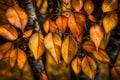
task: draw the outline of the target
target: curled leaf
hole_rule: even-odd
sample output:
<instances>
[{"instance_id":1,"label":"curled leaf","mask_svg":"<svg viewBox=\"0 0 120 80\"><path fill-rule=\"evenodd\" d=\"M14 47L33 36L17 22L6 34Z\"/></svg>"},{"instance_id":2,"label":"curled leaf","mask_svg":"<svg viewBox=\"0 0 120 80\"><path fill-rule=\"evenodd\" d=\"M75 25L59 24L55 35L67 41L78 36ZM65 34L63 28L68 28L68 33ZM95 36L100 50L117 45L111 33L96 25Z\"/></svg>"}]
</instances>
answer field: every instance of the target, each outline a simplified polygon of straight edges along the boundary
<instances>
[{"instance_id":1,"label":"curled leaf","mask_svg":"<svg viewBox=\"0 0 120 80\"><path fill-rule=\"evenodd\" d=\"M73 70L76 75L77 76L78 76L81 70L81 61L79 57L77 57L72 61L71 66Z\"/></svg>"},{"instance_id":2,"label":"curled leaf","mask_svg":"<svg viewBox=\"0 0 120 80\"><path fill-rule=\"evenodd\" d=\"M103 19L103 25L106 33L107 33L114 29L117 25L118 21L118 17L117 13L113 13L106 15Z\"/></svg>"},{"instance_id":3,"label":"curled leaf","mask_svg":"<svg viewBox=\"0 0 120 80\"><path fill-rule=\"evenodd\" d=\"M18 34L16 30L13 26L9 25L2 25L4 26L0 26L0 36L1 36L6 39L9 40L16 40L18 38Z\"/></svg>"},{"instance_id":4,"label":"curled leaf","mask_svg":"<svg viewBox=\"0 0 120 80\"><path fill-rule=\"evenodd\" d=\"M103 63L108 63L109 64L110 63L110 59L107 53L105 53L107 52L102 49L97 50L99 51L94 51L94 57L98 60Z\"/></svg>"},{"instance_id":5,"label":"curled leaf","mask_svg":"<svg viewBox=\"0 0 120 80\"><path fill-rule=\"evenodd\" d=\"M16 28L19 28L22 32L24 32L24 28L26 27L28 21L28 17L26 13L23 9L19 7L19 5L17 3L15 3L15 5L13 7L10 7L7 9L7 11L6 11L6 16L8 20L12 25L14 25ZM15 1L16 2L16 1Z\"/></svg>"},{"instance_id":6,"label":"curled leaf","mask_svg":"<svg viewBox=\"0 0 120 80\"><path fill-rule=\"evenodd\" d=\"M74 9L74 10L78 12L82 9L83 5L83 0L72 0L72 6Z\"/></svg>"},{"instance_id":7,"label":"curled leaf","mask_svg":"<svg viewBox=\"0 0 120 80\"><path fill-rule=\"evenodd\" d=\"M47 50L49 51L56 63L58 63L58 61L60 57L61 52L60 49L61 51L61 46L62 42L60 37L58 37L60 36L54 33L50 33L45 37L44 42L44 44Z\"/></svg>"},{"instance_id":8,"label":"curled leaf","mask_svg":"<svg viewBox=\"0 0 120 80\"><path fill-rule=\"evenodd\" d=\"M115 66L117 67L113 67L111 70L111 76L112 80L120 80L120 66Z\"/></svg>"},{"instance_id":9,"label":"curled leaf","mask_svg":"<svg viewBox=\"0 0 120 80\"><path fill-rule=\"evenodd\" d=\"M96 72L97 67L95 62L91 57L87 56L85 56L82 61L82 66L81 64L82 68L82 71L92 80L94 80Z\"/></svg>"},{"instance_id":10,"label":"curled leaf","mask_svg":"<svg viewBox=\"0 0 120 80\"><path fill-rule=\"evenodd\" d=\"M94 2L93 4L92 0L86 0L86 2L84 4L84 9L89 16L92 12L93 12L95 7L94 6Z\"/></svg>"},{"instance_id":11,"label":"curled leaf","mask_svg":"<svg viewBox=\"0 0 120 80\"><path fill-rule=\"evenodd\" d=\"M62 44L62 46L61 50L62 56L66 64L69 64L73 58L77 53L78 49L78 46L75 40L69 35L65 38L65 39Z\"/></svg>"},{"instance_id":12,"label":"curled leaf","mask_svg":"<svg viewBox=\"0 0 120 80\"><path fill-rule=\"evenodd\" d=\"M88 52L91 53L93 53L96 49L96 48L95 44L91 41L86 41L83 45L83 49Z\"/></svg>"},{"instance_id":13,"label":"curled leaf","mask_svg":"<svg viewBox=\"0 0 120 80\"><path fill-rule=\"evenodd\" d=\"M25 38L29 38L31 35L33 31L34 30L28 30L24 32L22 37Z\"/></svg>"},{"instance_id":14,"label":"curled leaf","mask_svg":"<svg viewBox=\"0 0 120 80\"><path fill-rule=\"evenodd\" d=\"M63 33L65 33L67 27L68 19L66 16L60 15L62 16L60 16L56 19L56 23L58 27L62 32Z\"/></svg>"},{"instance_id":15,"label":"curled leaf","mask_svg":"<svg viewBox=\"0 0 120 80\"><path fill-rule=\"evenodd\" d=\"M90 28L90 36L91 40L95 43L96 47L96 50L98 50L98 48L104 36L104 33L102 27L101 27L97 24L92 24Z\"/></svg>"},{"instance_id":16,"label":"curled leaf","mask_svg":"<svg viewBox=\"0 0 120 80\"><path fill-rule=\"evenodd\" d=\"M40 75L40 80L48 80L48 79L45 73L41 72Z\"/></svg>"},{"instance_id":17,"label":"curled leaf","mask_svg":"<svg viewBox=\"0 0 120 80\"><path fill-rule=\"evenodd\" d=\"M35 60L38 60L45 50L44 42L44 38L43 35L38 32L35 33L30 37L29 44L28 44L30 49L31 49L32 52L35 58Z\"/></svg>"},{"instance_id":18,"label":"curled leaf","mask_svg":"<svg viewBox=\"0 0 120 80\"><path fill-rule=\"evenodd\" d=\"M102 4L102 8L103 12L109 12L117 9L118 7L118 0L104 0Z\"/></svg>"}]
</instances>

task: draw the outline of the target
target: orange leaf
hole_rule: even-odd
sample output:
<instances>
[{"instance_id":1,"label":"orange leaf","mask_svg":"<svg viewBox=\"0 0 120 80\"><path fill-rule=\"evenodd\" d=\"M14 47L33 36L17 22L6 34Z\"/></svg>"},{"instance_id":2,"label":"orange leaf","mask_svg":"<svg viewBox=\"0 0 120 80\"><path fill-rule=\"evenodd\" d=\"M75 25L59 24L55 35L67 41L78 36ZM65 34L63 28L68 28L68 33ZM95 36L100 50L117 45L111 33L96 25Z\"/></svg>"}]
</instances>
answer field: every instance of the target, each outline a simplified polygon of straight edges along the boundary
<instances>
[{"instance_id":1,"label":"orange leaf","mask_svg":"<svg viewBox=\"0 0 120 80\"><path fill-rule=\"evenodd\" d=\"M91 53L93 53L96 49L96 48L95 44L91 41L86 41L83 45L83 49L88 52Z\"/></svg>"},{"instance_id":2,"label":"orange leaf","mask_svg":"<svg viewBox=\"0 0 120 80\"><path fill-rule=\"evenodd\" d=\"M84 4L84 9L89 16L94 10L94 2L93 4L92 0L86 0L86 2Z\"/></svg>"},{"instance_id":3,"label":"orange leaf","mask_svg":"<svg viewBox=\"0 0 120 80\"><path fill-rule=\"evenodd\" d=\"M91 40L95 43L96 47L96 50L98 50L98 48L104 36L104 33L102 27L101 27L97 24L92 24L90 28L90 36Z\"/></svg>"},{"instance_id":4,"label":"orange leaf","mask_svg":"<svg viewBox=\"0 0 120 80\"><path fill-rule=\"evenodd\" d=\"M24 32L22 37L25 38L29 38L31 35L33 31L34 30L28 30Z\"/></svg>"},{"instance_id":5,"label":"orange leaf","mask_svg":"<svg viewBox=\"0 0 120 80\"><path fill-rule=\"evenodd\" d=\"M44 30L46 34L47 33L49 32L49 19L48 19L44 22L43 27Z\"/></svg>"},{"instance_id":6,"label":"orange leaf","mask_svg":"<svg viewBox=\"0 0 120 80\"><path fill-rule=\"evenodd\" d=\"M82 9L83 5L83 0L72 0L72 6L76 12L78 12Z\"/></svg>"},{"instance_id":7,"label":"orange leaf","mask_svg":"<svg viewBox=\"0 0 120 80\"><path fill-rule=\"evenodd\" d=\"M78 46L75 40L69 35L65 38L65 39L62 44L62 46L61 50L62 56L66 64L69 64L73 58L77 53L78 49Z\"/></svg>"},{"instance_id":8,"label":"orange leaf","mask_svg":"<svg viewBox=\"0 0 120 80\"><path fill-rule=\"evenodd\" d=\"M53 33L50 32L45 38L44 40L44 44L47 50L49 51L53 58L56 62L57 63L58 63L58 59L59 61L61 50L60 52L62 42L61 39L57 34Z\"/></svg>"},{"instance_id":9,"label":"orange leaf","mask_svg":"<svg viewBox=\"0 0 120 80\"><path fill-rule=\"evenodd\" d=\"M94 16L93 15L89 15L88 18L90 21L95 22L96 22L96 20Z\"/></svg>"},{"instance_id":10,"label":"orange leaf","mask_svg":"<svg viewBox=\"0 0 120 80\"><path fill-rule=\"evenodd\" d=\"M71 66L73 70L76 75L77 76L78 76L81 70L81 61L79 57L77 57L72 61Z\"/></svg>"},{"instance_id":11,"label":"orange leaf","mask_svg":"<svg viewBox=\"0 0 120 80\"><path fill-rule=\"evenodd\" d=\"M108 63L109 64L110 63L110 59L106 52L107 51L105 51L102 49L97 49L99 50L94 52L94 57L98 60L103 63Z\"/></svg>"},{"instance_id":12,"label":"orange leaf","mask_svg":"<svg viewBox=\"0 0 120 80\"><path fill-rule=\"evenodd\" d=\"M116 66L117 67L113 67L111 70L111 79L114 80L120 80L120 66Z\"/></svg>"},{"instance_id":13,"label":"orange leaf","mask_svg":"<svg viewBox=\"0 0 120 80\"><path fill-rule=\"evenodd\" d=\"M17 1L13 1L15 2L15 5L13 7L9 7L6 12L6 16L9 22L17 28L19 28L23 33L24 31L25 26L26 27L28 21L28 17L25 11L21 8L19 6L16 2Z\"/></svg>"},{"instance_id":14,"label":"orange leaf","mask_svg":"<svg viewBox=\"0 0 120 80\"><path fill-rule=\"evenodd\" d=\"M65 33L67 27L68 19L66 16L60 15L62 16L60 16L56 19L56 23L58 27L62 32L63 33Z\"/></svg>"},{"instance_id":15,"label":"orange leaf","mask_svg":"<svg viewBox=\"0 0 120 80\"><path fill-rule=\"evenodd\" d=\"M18 38L18 34L16 30L13 26L9 25L2 25L4 26L0 26L0 36L1 36L8 40L16 40Z\"/></svg>"},{"instance_id":16,"label":"orange leaf","mask_svg":"<svg viewBox=\"0 0 120 80\"><path fill-rule=\"evenodd\" d=\"M35 58L35 60L38 60L43 53L44 53L45 49L44 43L44 39L43 35L38 32L35 33L30 37L29 44L28 44L30 49L31 49L32 52Z\"/></svg>"},{"instance_id":17,"label":"orange leaf","mask_svg":"<svg viewBox=\"0 0 120 80\"><path fill-rule=\"evenodd\" d=\"M95 62L91 57L87 56L85 56L82 61L82 66L81 64L82 68L82 71L92 80L94 80L96 72L97 67Z\"/></svg>"},{"instance_id":18,"label":"orange leaf","mask_svg":"<svg viewBox=\"0 0 120 80\"><path fill-rule=\"evenodd\" d=\"M41 72L40 75L40 80L48 80L47 76L46 75L46 74Z\"/></svg>"},{"instance_id":19,"label":"orange leaf","mask_svg":"<svg viewBox=\"0 0 120 80\"><path fill-rule=\"evenodd\" d=\"M61 0L65 3L64 4L68 5L70 2L70 0Z\"/></svg>"},{"instance_id":20,"label":"orange leaf","mask_svg":"<svg viewBox=\"0 0 120 80\"><path fill-rule=\"evenodd\" d=\"M24 66L26 61L27 61L27 58L25 52L19 48L17 50L18 54L17 52L17 64L20 70L22 70Z\"/></svg>"}]
</instances>

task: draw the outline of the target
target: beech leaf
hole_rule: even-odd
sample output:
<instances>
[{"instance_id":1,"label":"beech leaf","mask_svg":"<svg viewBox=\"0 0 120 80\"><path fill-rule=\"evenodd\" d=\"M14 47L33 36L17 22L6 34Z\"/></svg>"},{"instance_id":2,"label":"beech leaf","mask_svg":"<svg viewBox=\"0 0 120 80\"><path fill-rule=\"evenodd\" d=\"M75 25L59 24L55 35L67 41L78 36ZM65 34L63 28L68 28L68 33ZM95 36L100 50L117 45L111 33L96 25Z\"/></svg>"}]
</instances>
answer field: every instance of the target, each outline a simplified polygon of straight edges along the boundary
<instances>
[{"instance_id":1,"label":"beech leaf","mask_svg":"<svg viewBox=\"0 0 120 80\"><path fill-rule=\"evenodd\" d=\"M28 30L24 32L22 37L25 38L29 38L31 35L33 31L34 30Z\"/></svg>"},{"instance_id":2,"label":"beech leaf","mask_svg":"<svg viewBox=\"0 0 120 80\"><path fill-rule=\"evenodd\" d=\"M111 79L114 80L120 80L120 66L116 66L117 67L113 67L111 70Z\"/></svg>"},{"instance_id":3,"label":"beech leaf","mask_svg":"<svg viewBox=\"0 0 120 80\"><path fill-rule=\"evenodd\" d=\"M0 26L0 36L1 36L6 39L8 40L12 40L12 41L17 39L18 38L18 34L15 28L12 26L8 24L9 25L4 25Z\"/></svg>"},{"instance_id":4,"label":"beech leaf","mask_svg":"<svg viewBox=\"0 0 120 80\"><path fill-rule=\"evenodd\" d=\"M83 5L83 0L72 0L72 6L75 11L78 12L82 9Z\"/></svg>"},{"instance_id":5,"label":"beech leaf","mask_svg":"<svg viewBox=\"0 0 120 80\"><path fill-rule=\"evenodd\" d=\"M47 50L49 51L56 63L58 63L58 61L60 57L61 52L60 49L61 51L61 46L62 42L60 37L58 37L60 36L55 33L51 33L51 32L45 37L44 42L44 44Z\"/></svg>"},{"instance_id":6,"label":"beech leaf","mask_svg":"<svg viewBox=\"0 0 120 80\"><path fill-rule=\"evenodd\" d=\"M69 35L68 35L63 42L62 45L61 51L63 59L67 65L68 64L69 64L74 57L77 53L78 49L78 46L75 40Z\"/></svg>"},{"instance_id":7,"label":"beech leaf","mask_svg":"<svg viewBox=\"0 0 120 80\"><path fill-rule=\"evenodd\" d=\"M117 13L113 13L106 15L103 19L103 25L106 33L107 33L114 29L117 25L118 21L118 17Z\"/></svg>"},{"instance_id":8,"label":"beech leaf","mask_svg":"<svg viewBox=\"0 0 120 80\"><path fill-rule=\"evenodd\" d=\"M42 34L38 32L35 33L30 37L29 44L28 44L30 49L32 52L34 56L35 60L38 60L43 53L44 53L45 49L44 42L44 38Z\"/></svg>"},{"instance_id":9,"label":"beech leaf","mask_svg":"<svg viewBox=\"0 0 120 80\"><path fill-rule=\"evenodd\" d=\"M94 80L96 72L97 67L95 62L91 57L87 56L85 56L82 61L82 66L81 64L82 68L82 71L92 80Z\"/></svg>"},{"instance_id":10,"label":"beech leaf","mask_svg":"<svg viewBox=\"0 0 120 80\"><path fill-rule=\"evenodd\" d=\"M28 17L26 13L23 9L19 7L18 3L15 1L14 0L15 4L14 6L8 8L6 12L6 16L9 22L17 28L19 28L23 33L24 31L25 26L26 27L28 21Z\"/></svg>"},{"instance_id":11,"label":"beech leaf","mask_svg":"<svg viewBox=\"0 0 120 80\"><path fill-rule=\"evenodd\" d=\"M102 27L101 27L97 24L92 24L90 28L90 37L92 41L93 41L96 46L96 50L98 50L98 48L104 36L104 33Z\"/></svg>"}]
</instances>

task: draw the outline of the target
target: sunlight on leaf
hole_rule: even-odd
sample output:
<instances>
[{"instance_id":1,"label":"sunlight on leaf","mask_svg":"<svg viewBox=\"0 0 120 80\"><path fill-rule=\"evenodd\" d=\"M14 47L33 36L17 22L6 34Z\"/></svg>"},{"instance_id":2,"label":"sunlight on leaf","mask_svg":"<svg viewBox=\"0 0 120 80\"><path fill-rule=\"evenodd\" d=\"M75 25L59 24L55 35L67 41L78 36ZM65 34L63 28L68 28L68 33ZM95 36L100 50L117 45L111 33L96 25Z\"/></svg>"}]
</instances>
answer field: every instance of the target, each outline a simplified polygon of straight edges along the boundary
<instances>
[{"instance_id":1,"label":"sunlight on leaf","mask_svg":"<svg viewBox=\"0 0 120 80\"><path fill-rule=\"evenodd\" d=\"M33 30L28 30L24 32L22 37L25 38L29 38L32 34Z\"/></svg>"},{"instance_id":2,"label":"sunlight on leaf","mask_svg":"<svg viewBox=\"0 0 120 80\"><path fill-rule=\"evenodd\" d=\"M78 12L82 9L83 5L83 0L72 0L72 6L76 12Z\"/></svg>"}]
</instances>

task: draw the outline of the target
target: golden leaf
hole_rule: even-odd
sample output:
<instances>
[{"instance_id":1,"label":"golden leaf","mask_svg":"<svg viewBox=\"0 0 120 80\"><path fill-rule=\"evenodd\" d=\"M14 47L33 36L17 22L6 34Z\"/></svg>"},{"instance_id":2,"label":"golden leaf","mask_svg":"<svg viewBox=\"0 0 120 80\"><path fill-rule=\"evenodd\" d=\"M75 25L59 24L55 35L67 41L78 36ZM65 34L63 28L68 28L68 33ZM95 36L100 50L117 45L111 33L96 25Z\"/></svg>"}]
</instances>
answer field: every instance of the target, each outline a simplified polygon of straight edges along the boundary
<instances>
[{"instance_id":1,"label":"golden leaf","mask_svg":"<svg viewBox=\"0 0 120 80\"><path fill-rule=\"evenodd\" d=\"M92 12L93 12L95 7L94 6L94 2L93 4L92 0L86 0L86 2L84 4L84 9L89 16Z\"/></svg>"},{"instance_id":2,"label":"golden leaf","mask_svg":"<svg viewBox=\"0 0 120 80\"><path fill-rule=\"evenodd\" d=\"M6 55L8 51L12 48L13 44L11 42L7 42L1 45L0 46L0 61L4 56L5 55Z\"/></svg>"},{"instance_id":3,"label":"golden leaf","mask_svg":"<svg viewBox=\"0 0 120 80\"><path fill-rule=\"evenodd\" d=\"M29 38L31 35L33 31L34 30L28 30L24 32L22 37L25 38Z\"/></svg>"},{"instance_id":4,"label":"golden leaf","mask_svg":"<svg viewBox=\"0 0 120 80\"><path fill-rule=\"evenodd\" d=\"M98 49L98 51L94 51L94 57L98 60L103 63L108 63L109 64L110 63L110 59L108 55L105 50L101 49Z\"/></svg>"},{"instance_id":5,"label":"golden leaf","mask_svg":"<svg viewBox=\"0 0 120 80\"><path fill-rule=\"evenodd\" d=\"M72 0L72 6L75 11L78 12L82 9L83 5L83 0Z\"/></svg>"},{"instance_id":6,"label":"golden leaf","mask_svg":"<svg viewBox=\"0 0 120 80\"><path fill-rule=\"evenodd\" d=\"M71 66L73 70L76 75L77 76L78 76L81 70L81 61L79 57L77 57L72 61Z\"/></svg>"},{"instance_id":7,"label":"golden leaf","mask_svg":"<svg viewBox=\"0 0 120 80\"><path fill-rule=\"evenodd\" d=\"M47 33L49 32L49 19L48 19L44 22L43 27L44 30L46 34Z\"/></svg>"},{"instance_id":8,"label":"golden leaf","mask_svg":"<svg viewBox=\"0 0 120 80\"><path fill-rule=\"evenodd\" d=\"M116 66L117 67L113 67L111 70L111 79L114 80L120 80L120 66Z\"/></svg>"},{"instance_id":9,"label":"golden leaf","mask_svg":"<svg viewBox=\"0 0 120 80\"><path fill-rule=\"evenodd\" d=\"M60 57L61 52L60 49L61 51L61 46L62 42L60 37L58 37L60 36L55 33L51 33L51 32L45 37L44 42L44 44L47 50L49 51L53 58L56 62L57 64Z\"/></svg>"},{"instance_id":10,"label":"golden leaf","mask_svg":"<svg viewBox=\"0 0 120 80\"><path fill-rule=\"evenodd\" d=\"M118 7L118 0L104 0L102 4L102 8L103 12L109 12L117 9Z\"/></svg>"},{"instance_id":11,"label":"golden leaf","mask_svg":"<svg viewBox=\"0 0 120 80\"><path fill-rule=\"evenodd\" d=\"M97 67L95 62L91 57L87 56L85 56L82 61L82 66L81 64L82 68L82 71L92 80L94 80L96 72Z\"/></svg>"},{"instance_id":12,"label":"golden leaf","mask_svg":"<svg viewBox=\"0 0 120 80\"><path fill-rule=\"evenodd\" d=\"M86 41L83 45L83 49L88 52L91 53L93 53L96 49L96 48L95 44L91 41Z\"/></svg>"},{"instance_id":13,"label":"golden leaf","mask_svg":"<svg viewBox=\"0 0 120 80\"><path fill-rule=\"evenodd\" d=\"M24 31L25 26L26 27L28 21L28 17L25 11L21 8L19 6L15 0L14 3L15 1L15 5L13 7L9 7L6 12L6 16L9 22L17 28L19 28L23 33Z\"/></svg>"},{"instance_id":14,"label":"golden leaf","mask_svg":"<svg viewBox=\"0 0 120 80\"><path fill-rule=\"evenodd\" d=\"M62 0L64 4L68 5L70 2L70 0Z\"/></svg>"},{"instance_id":15,"label":"golden leaf","mask_svg":"<svg viewBox=\"0 0 120 80\"><path fill-rule=\"evenodd\" d=\"M29 44L28 44L30 49L31 49L32 52L35 58L35 60L38 60L43 53L44 53L45 49L44 43L44 39L43 35L38 32L35 33L30 37Z\"/></svg>"},{"instance_id":16,"label":"golden leaf","mask_svg":"<svg viewBox=\"0 0 120 80\"><path fill-rule=\"evenodd\" d=\"M110 32L112 30L117 26L118 20L118 16L116 12L109 14L104 17L103 20L103 26L105 30L106 33Z\"/></svg>"},{"instance_id":17,"label":"golden leaf","mask_svg":"<svg viewBox=\"0 0 120 80\"><path fill-rule=\"evenodd\" d=\"M6 39L9 40L16 40L18 38L18 34L15 28L12 26L8 24L9 25L4 25L0 26L0 36L1 36Z\"/></svg>"},{"instance_id":18,"label":"golden leaf","mask_svg":"<svg viewBox=\"0 0 120 80\"><path fill-rule=\"evenodd\" d=\"M97 24L92 24L90 28L90 36L91 40L95 43L96 47L96 50L98 50L98 48L104 36L104 33L102 27L101 27Z\"/></svg>"},{"instance_id":19,"label":"golden leaf","mask_svg":"<svg viewBox=\"0 0 120 80\"><path fill-rule=\"evenodd\" d=\"M57 20L56 18L56 23L58 27L61 31L63 33L65 33L67 27L68 19L66 16L60 15L62 16L58 16Z\"/></svg>"},{"instance_id":20,"label":"golden leaf","mask_svg":"<svg viewBox=\"0 0 120 80\"><path fill-rule=\"evenodd\" d=\"M40 75L40 80L48 80L48 79L45 73L41 72Z\"/></svg>"},{"instance_id":21,"label":"golden leaf","mask_svg":"<svg viewBox=\"0 0 120 80\"><path fill-rule=\"evenodd\" d=\"M78 46L75 40L69 35L65 38L65 39L62 44L62 46L61 50L62 56L66 64L69 64L73 58L77 53L78 49Z\"/></svg>"}]
</instances>

